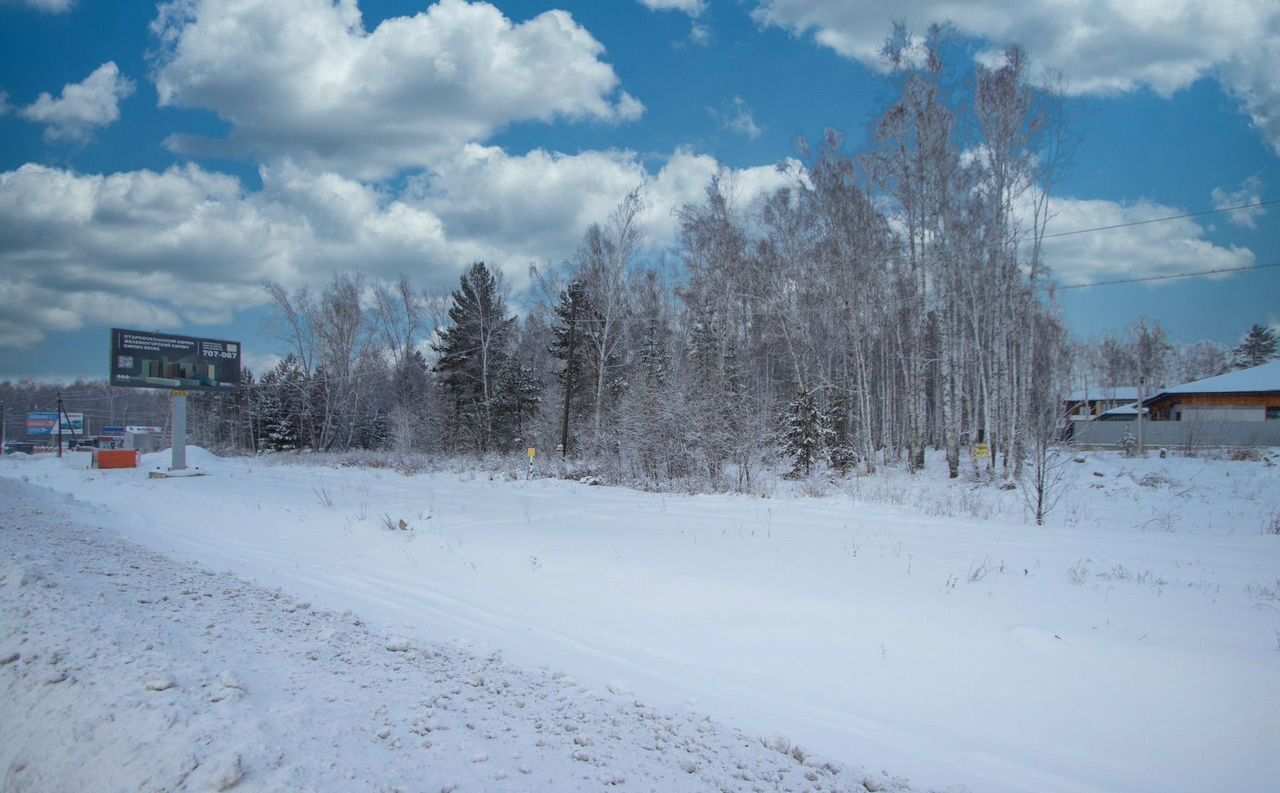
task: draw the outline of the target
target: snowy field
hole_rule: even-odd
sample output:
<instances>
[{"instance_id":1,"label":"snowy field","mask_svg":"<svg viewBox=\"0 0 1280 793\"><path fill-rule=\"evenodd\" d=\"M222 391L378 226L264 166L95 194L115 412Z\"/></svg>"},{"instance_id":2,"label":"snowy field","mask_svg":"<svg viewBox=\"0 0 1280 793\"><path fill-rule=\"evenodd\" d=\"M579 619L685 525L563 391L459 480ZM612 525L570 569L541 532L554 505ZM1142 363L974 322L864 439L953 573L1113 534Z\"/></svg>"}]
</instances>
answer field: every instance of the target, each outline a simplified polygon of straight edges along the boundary
<instances>
[{"instance_id":1,"label":"snowy field","mask_svg":"<svg viewBox=\"0 0 1280 793\"><path fill-rule=\"evenodd\" d=\"M850 482L828 497L681 496L503 476L399 473L190 454L208 476L154 481L143 471L91 471L51 458L0 460L3 490L0 658L20 655L0 668L7 787L54 791L60 761L70 781L96 763L122 765L117 780L192 778L197 788L235 777L252 789L338 789L343 774L363 789L590 790L618 780L631 789L862 790L862 783L925 790L1084 792L1273 789L1280 774L1280 537L1266 531L1280 519L1280 467L1263 462L1087 454L1072 466L1072 488L1044 527L1027 526L1019 494L945 480L939 465L916 479L897 472ZM154 734L154 755L102 725L112 714L138 735ZM243 746L213 736L247 723ZM449 723L444 742L424 734L437 716ZM176 631L185 618L192 628L161 643L149 631ZM189 616L207 593L215 617ZM16 728L11 708L43 716ZM93 697L65 684L98 680ZM583 715L575 731L564 724L566 708Z\"/></svg>"}]
</instances>

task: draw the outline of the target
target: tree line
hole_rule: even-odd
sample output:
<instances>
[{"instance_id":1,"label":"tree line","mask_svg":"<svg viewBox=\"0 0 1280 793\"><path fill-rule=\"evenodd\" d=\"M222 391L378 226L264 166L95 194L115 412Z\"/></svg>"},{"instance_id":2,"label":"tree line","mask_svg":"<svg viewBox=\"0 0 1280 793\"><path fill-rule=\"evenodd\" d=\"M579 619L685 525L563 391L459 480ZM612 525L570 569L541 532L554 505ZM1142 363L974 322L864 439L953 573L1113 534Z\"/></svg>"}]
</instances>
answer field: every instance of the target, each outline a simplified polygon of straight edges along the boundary
<instances>
[{"instance_id":1,"label":"tree line","mask_svg":"<svg viewBox=\"0 0 1280 793\"><path fill-rule=\"evenodd\" d=\"M643 189L628 194L610 216L588 229L574 257L562 266L534 272L518 312L498 268L475 262L443 303L418 294L407 278L393 286L366 284L357 274L341 274L320 294L267 285L288 357L256 383L256 443L273 448L337 449L368 445L410 450L487 453L536 446L594 460L625 476L653 480L699 477L745 487L760 466L782 457L797 477L821 469L873 471L885 463L921 468L927 447L943 448L951 476L958 475L963 447L982 441L993 450L987 469L1017 473L1030 436L1058 396L1067 358L1066 330L1046 290L1048 270L1041 253L1050 190L1066 156L1067 134L1056 93L1033 86L1028 62L1018 47L961 80L947 71L942 29L917 39L900 27L884 46L896 96L876 122L867 155L847 156L838 133L803 151L806 161L785 186L753 204L740 203L731 175L714 177L701 200L678 211L680 261L671 267L652 257L642 231Z\"/></svg>"}]
</instances>

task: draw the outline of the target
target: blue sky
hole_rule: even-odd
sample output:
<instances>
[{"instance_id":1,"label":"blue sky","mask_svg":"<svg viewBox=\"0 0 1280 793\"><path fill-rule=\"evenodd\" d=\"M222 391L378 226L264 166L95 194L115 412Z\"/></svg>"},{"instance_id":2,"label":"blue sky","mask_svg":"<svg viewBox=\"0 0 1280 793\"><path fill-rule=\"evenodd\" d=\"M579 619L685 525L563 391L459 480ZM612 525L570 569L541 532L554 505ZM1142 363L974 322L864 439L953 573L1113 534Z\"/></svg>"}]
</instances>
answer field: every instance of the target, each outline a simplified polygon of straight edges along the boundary
<instances>
[{"instance_id":1,"label":"blue sky","mask_svg":"<svg viewBox=\"0 0 1280 793\"><path fill-rule=\"evenodd\" d=\"M1142 11L1130 2L1098 2L1067 18L1056 3L996 1L958 5L920 0L885 5L859 0L585 0L581 2L372 0L188 0L161 4L83 0L0 0L0 376L105 376L107 328L121 326L243 340L249 363L270 361L276 345L261 336L265 279L320 288L339 270L360 270L375 279L407 274L419 285L445 290L475 258L497 264L519 287L529 266L569 258L587 224L603 218L627 190L645 181L647 238L657 253L675 245L672 210L695 199L717 166L732 169L743 202L781 184L775 163L798 155L795 141L840 128L851 152L860 151L891 90L873 54L897 17L919 31L949 12L958 34L951 56L959 72L1008 43L1019 42L1038 66L1061 73L1079 146L1056 195L1051 234L1280 198L1280 3L1190 1ZM1075 284L1280 262L1280 205L1244 212L1202 216L1053 239L1045 253L1061 284ZM1142 314L1162 322L1177 339L1231 342L1254 322L1280 323L1280 268L1230 275L1065 291L1059 299L1078 337L1120 330Z\"/></svg>"}]
</instances>

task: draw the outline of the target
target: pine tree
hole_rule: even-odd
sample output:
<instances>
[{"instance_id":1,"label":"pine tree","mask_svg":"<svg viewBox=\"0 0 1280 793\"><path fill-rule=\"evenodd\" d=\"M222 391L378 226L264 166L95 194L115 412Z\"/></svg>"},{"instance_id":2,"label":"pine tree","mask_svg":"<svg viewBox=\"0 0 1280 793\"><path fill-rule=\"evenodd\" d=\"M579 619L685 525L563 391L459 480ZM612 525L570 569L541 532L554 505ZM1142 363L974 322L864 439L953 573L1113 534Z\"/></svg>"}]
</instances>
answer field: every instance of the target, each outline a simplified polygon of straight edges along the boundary
<instances>
[{"instance_id":1,"label":"pine tree","mask_svg":"<svg viewBox=\"0 0 1280 793\"><path fill-rule=\"evenodd\" d=\"M586 411L581 404L586 401L583 396L589 394L589 388L582 387L589 364L589 355L584 336L583 325L593 316L585 288L581 281L575 279L560 295L559 301L554 311L557 321L551 328L552 338L548 351L552 357L564 362L564 368L557 373L563 390L560 445L562 456L569 454L572 420Z\"/></svg>"},{"instance_id":2,"label":"pine tree","mask_svg":"<svg viewBox=\"0 0 1280 793\"><path fill-rule=\"evenodd\" d=\"M1242 337L1240 343L1232 352L1232 365L1237 369L1249 368L1261 365L1277 357L1278 342L1276 333L1271 328L1256 324Z\"/></svg>"},{"instance_id":3,"label":"pine tree","mask_svg":"<svg viewBox=\"0 0 1280 793\"><path fill-rule=\"evenodd\" d=\"M784 455L793 461L792 477L808 477L830 442L831 432L812 392L803 389L798 391L788 406L784 421Z\"/></svg>"},{"instance_id":4,"label":"pine tree","mask_svg":"<svg viewBox=\"0 0 1280 793\"><path fill-rule=\"evenodd\" d=\"M525 442L527 438L526 423L537 411L541 402L542 382L531 365L511 355L506 360L500 373L494 407L495 421L497 432L496 442L500 448L509 449Z\"/></svg>"},{"instance_id":5,"label":"pine tree","mask_svg":"<svg viewBox=\"0 0 1280 793\"><path fill-rule=\"evenodd\" d=\"M291 353L262 378L258 388L259 396L257 410L262 445L268 449L278 451L294 450L303 446L303 429L306 419L304 412L304 398L307 378L296 358Z\"/></svg>"},{"instance_id":6,"label":"pine tree","mask_svg":"<svg viewBox=\"0 0 1280 793\"><path fill-rule=\"evenodd\" d=\"M454 417L477 451L482 452L492 448L495 427L494 409L498 393L498 377L507 354L514 317L508 316L501 283L483 262L476 262L460 278L460 288L454 292L448 313L452 324L440 332L440 339L431 346L440 356L435 368L443 377L444 384L453 398Z\"/></svg>"}]
</instances>

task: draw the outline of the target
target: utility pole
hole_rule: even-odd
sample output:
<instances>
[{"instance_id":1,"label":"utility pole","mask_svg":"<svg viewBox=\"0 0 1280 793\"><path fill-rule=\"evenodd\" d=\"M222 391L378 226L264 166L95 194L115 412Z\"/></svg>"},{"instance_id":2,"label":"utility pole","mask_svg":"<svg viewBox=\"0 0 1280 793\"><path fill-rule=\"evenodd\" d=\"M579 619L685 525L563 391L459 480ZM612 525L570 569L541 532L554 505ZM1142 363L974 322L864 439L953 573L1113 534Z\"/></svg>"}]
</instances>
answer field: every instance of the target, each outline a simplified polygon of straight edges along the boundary
<instances>
[{"instance_id":1,"label":"utility pole","mask_svg":"<svg viewBox=\"0 0 1280 793\"><path fill-rule=\"evenodd\" d=\"M1145 456L1145 448L1143 438L1143 400L1145 381L1145 377L1140 376L1139 380L1137 409L1138 407L1137 423L1138 435L1137 439L1139 456Z\"/></svg>"},{"instance_id":2,"label":"utility pole","mask_svg":"<svg viewBox=\"0 0 1280 793\"><path fill-rule=\"evenodd\" d=\"M57 390L57 415L56 419L57 433L56 441L57 445L57 455L60 459L63 455L62 440L62 428L63 402L60 390Z\"/></svg>"},{"instance_id":3,"label":"utility pole","mask_svg":"<svg viewBox=\"0 0 1280 793\"><path fill-rule=\"evenodd\" d=\"M6 419L5 402L3 398L0 398L0 457L3 457L5 448L6 438Z\"/></svg>"},{"instance_id":4,"label":"utility pole","mask_svg":"<svg viewBox=\"0 0 1280 793\"><path fill-rule=\"evenodd\" d=\"M570 300L569 334L565 383L565 398L562 422L562 437L561 444L562 460L567 457L569 442L569 418L573 385L573 370L575 357L575 341L577 300L577 294L579 290L575 290L576 282L569 286L568 293Z\"/></svg>"}]
</instances>

